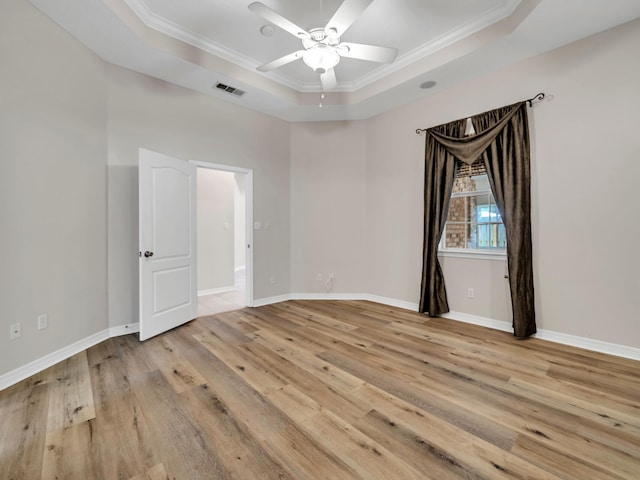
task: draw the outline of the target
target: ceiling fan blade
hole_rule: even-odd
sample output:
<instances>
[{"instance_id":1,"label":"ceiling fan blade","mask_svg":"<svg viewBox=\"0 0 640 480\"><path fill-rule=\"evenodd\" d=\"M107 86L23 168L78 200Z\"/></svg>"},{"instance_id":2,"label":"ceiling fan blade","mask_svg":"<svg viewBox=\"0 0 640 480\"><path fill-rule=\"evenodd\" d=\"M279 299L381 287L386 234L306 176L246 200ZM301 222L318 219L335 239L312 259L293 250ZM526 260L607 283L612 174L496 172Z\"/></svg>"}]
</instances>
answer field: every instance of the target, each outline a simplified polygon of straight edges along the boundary
<instances>
[{"instance_id":1,"label":"ceiling fan blade","mask_svg":"<svg viewBox=\"0 0 640 480\"><path fill-rule=\"evenodd\" d=\"M346 42L343 42L338 45L337 50L340 56L345 57L382 63L392 63L397 56L398 50L394 48Z\"/></svg>"},{"instance_id":2,"label":"ceiling fan blade","mask_svg":"<svg viewBox=\"0 0 640 480\"><path fill-rule=\"evenodd\" d=\"M335 72L333 68L327 70L324 74L321 74L320 78L323 86L323 90L331 90L337 86L337 82Z\"/></svg>"},{"instance_id":3,"label":"ceiling fan blade","mask_svg":"<svg viewBox=\"0 0 640 480\"><path fill-rule=\"evenodd\" d=\"M345 0L337 10L327 24L325 30L329 35L331 34L330 30L335 30L337 37L341 36L355 21L369 5L374 0Z\"/></svg>"},{"instance_id":4,"label":"ceiling fan blade","mask_svg":"<svg viewBox=\"0 0 640 480\"><path fill-rule=\"evenodd\" d=\"M265 5L260 2L254 2L249 4L248 8L255 13L271 23L300 39L305 38L310 38L310 34L303 29L296 25Z\"/></svg>"},{"instance_id":5,"label":"ceiling fan blade","mask_svg":"<svg viewBox=\"0 0 640 480\"><path fill-rule=\"evenodd\" d=\"M273 70L292 62L302 57L305 51L306 50L299 50L274 60L266 64L257 67L257 71L265 72Z\"/></svg>"}]
</instances>

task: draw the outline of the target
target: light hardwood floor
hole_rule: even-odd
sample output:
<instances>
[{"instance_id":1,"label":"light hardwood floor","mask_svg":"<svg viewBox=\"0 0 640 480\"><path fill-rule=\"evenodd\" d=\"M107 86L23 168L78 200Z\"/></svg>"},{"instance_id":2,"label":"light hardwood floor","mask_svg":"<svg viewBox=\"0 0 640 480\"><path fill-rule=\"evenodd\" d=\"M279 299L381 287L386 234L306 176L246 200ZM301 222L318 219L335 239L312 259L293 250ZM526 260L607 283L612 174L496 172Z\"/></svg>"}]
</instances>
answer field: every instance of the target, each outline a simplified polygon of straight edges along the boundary
<instances>
[{"instance_id":1,"label":"light hardwood floor","mask_svg":"<svg viewBox=\"0 0 640 480\"><path fill-rule=\"evenodd\" d=\"M538 479L640 479L640 363L533 339L520 341L505 333L443 319L433 319L401 309L360 301L292 301L202 318L140 344L136 334L110 339L0 393L0 479L385 479Z\"/></svg>"}]
</instances>

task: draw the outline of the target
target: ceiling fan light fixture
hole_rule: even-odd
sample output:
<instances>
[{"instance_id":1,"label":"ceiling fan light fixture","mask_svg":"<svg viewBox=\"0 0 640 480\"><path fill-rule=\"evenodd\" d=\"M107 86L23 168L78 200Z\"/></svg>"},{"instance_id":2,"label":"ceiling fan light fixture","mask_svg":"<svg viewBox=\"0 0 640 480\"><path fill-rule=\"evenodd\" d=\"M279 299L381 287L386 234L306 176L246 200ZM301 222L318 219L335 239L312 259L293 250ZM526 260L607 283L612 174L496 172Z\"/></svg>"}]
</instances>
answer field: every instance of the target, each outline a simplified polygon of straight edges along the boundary
<instances>
[{"instance_id":1,"label":"ceiling fan light fixture","mask_svg":"<svg viewBox=\"0 0 640 480\"><path fill-rule=\"evenodd\" d=\"M317 72L323 73L337 65L340 61L340 57L335 48L319 43L304 52L303 57L302 57L305 64Z\"/></svg>"}]
</instances>

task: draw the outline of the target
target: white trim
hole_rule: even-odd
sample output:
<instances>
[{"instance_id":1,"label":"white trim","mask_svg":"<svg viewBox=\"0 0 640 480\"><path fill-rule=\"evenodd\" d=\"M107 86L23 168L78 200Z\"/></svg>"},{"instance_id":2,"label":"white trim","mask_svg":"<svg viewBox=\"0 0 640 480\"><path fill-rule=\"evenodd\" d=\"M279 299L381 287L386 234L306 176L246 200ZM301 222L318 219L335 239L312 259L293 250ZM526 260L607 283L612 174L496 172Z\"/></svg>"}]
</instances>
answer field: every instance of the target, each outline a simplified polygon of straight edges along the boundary
<instances>
[{"instance_id":1,"label":"white trim","mask_svg":"<svg viewBox=\"0 0 640 480\"><path fill-rule=\"evenodd\" d=\"M221 287L210 289L203 290L199 290L197 291L197 295L198 297L203 296L224 293L234 291L236 290L235 284L234 286Z\"/></svg>"},{"instance_id":2,"label":"white trim","mask_svg":"<svg viewBox=\"0 0 640 480\"><path fill-rule=\"evenodd\" d=\"M494 329L507 332L514 332L511 323L504 321L459 312L450 312L440 315L440 317L463 322Z\"/></svg>"},{"instance_id":3,"label":"white trim","mask_svg":"<svg viewBox=\"0 0 640 480\"><path fill-rule=\"evenodd\" d=\"M329 292L325 293L293 293L290 295L292 300L366 300L366 294L356 293L342 293Z\"/></svg>"},{"instance_id":4,"label":"white trim","mask_svg":"<svg viewBox=\"0 0 640 480\"><path fill-rule=\"evenodd\" d=\"M636 360L640 360L640 349L636 348L563 333L549 330L539 329L534 338L552 342L616 356ZM451 312L441 315L441 317L512 333L513 329L511 323L507 322L459 312Z\"/></svg>"},{"instance_id":5,"label":"white trim","mask_svg":"<svg viewBox=\"0 0 640 480\"><path fill-rule=\"evenodd\" d=\"M270 297L267 297L259 299L254 299L253 307L258 307L276 303L287 301L292 299L290 294L286 294L282 295Z\"/></svg>"},{"instance_id":6,"label":"white trim","mask_svg":"<svg viewBox=\"0 0 640 480\"><path fill-rule=\"evenodd\" d=\"M44 356L27 364L17 368L0 376L0 391L27 378L40 372L109 338L109 330L106 329L92 335Z\"/></svg>"},{"instance_id":7,"label":"white trim","mask_svg":"<svg viewBox=\"0 0 640 480\"><path fill-rule=\"evenodd\" d=\"M134 323L118 326L109 328L109 337L115 337L139 332L139 323L138 322Z\"/></svg>"},{"instance_id":8,"label":"white trim","mask_svg":"<svg viewBox=\"0 0 640 480\"><path fill-rule=\"evenodd\" d=\"M260 299L256 299L254 303L255 307L292 300L364 300L410 310L417 312L419 304L396 299L363 293L292 293L283 295L271 297L267 297Z\"/></svg>"},{"instance_id":9,"label":"white trim","mask_svg":"<svg viewBox=\"0 0 640 480\"><path fill-rule=\"evenodd\" d=\"M402 308L416 312L418 312L419 308L419 304L385 297L375 295L367 294L365 300L395 307Z\"/></svg>"},{"instance_id":10,"label":"white trim","mask_svg":"<svg viewBox=\"0 0 640 480\"><path fill-rule=\"evenodd\" d=\"M615 344L593 339L582 337L546 330L538 330L536 337L548 341L581 348L598 352L640 361L640 348L636 348L623 345Z\"/></svg>"},{"instance_id":11,"label":"white trim","mask_svg":"<svg viewBox=\"0 0 640 480\"><path fill-rule=\"evenodd\" d=\"M507 260L506 250L490 251L472 250L474 249L464 250L460 249L456 250L450 249L445 250L438 250L438 257L465 258L469 258L486 260L505 261Z\"/></svg>"}]
</instances>

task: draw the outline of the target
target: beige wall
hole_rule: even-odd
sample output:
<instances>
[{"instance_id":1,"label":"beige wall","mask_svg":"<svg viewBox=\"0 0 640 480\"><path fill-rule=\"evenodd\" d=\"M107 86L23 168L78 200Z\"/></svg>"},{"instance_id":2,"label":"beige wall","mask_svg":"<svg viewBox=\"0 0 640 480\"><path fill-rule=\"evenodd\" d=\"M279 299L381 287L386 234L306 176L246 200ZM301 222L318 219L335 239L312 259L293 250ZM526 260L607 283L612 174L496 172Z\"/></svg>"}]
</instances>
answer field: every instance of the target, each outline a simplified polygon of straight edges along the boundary
<instances>
[{"instance_id":1,"label":"beige wall","mask_svg":"<svg viewBox=\"0 0 640 480\"><path fill-rule=\"evenodd\" d=\"M294 124L291 128L291 235L292 293L360 293L364 291L363 272L365 265L365 193L366 131L364 122L316 122ZM333 284L326 284L330 273L335 277ZM318 274L322 274L322 281L318 281Z\"/></svg>"},{"instance_id":2,"label":"beige wall","mask_svg":"<svg viewBox=\"0 0 640 480\"><path fill-rule=\"evenodd\" d=\"M640 224L636 186L640 173L638 130L640 63L637 58L640 41L640 21L635 21L446 91L367 121L367 237L369 241L369 292L411 302L418 302L422 212L421 207L424 137L415 135L415 128L424 128L528 98L543 90L549 97L529 111L532 134L532 177L534 269L538 328L639 348L640 344L638 317L640 310L640 257L637 253ZM443 262L451 310L510 322L510 310L503 277L504 262L447 258ZM475 300L466 299L466 288L475 287ZM387 259L384 269L375 259Z\"/></svg>"},{"instance_id":3,"label":"beige wall","mask_svg":"<svg viewBox=\"0 0 640 480\"><path fill-rule=\"evenodd\" d=\"M234 233L235 229L234 204L235 177L234 173L203 168L197 168L197 288L199 292L234 286Z\"/></svg>"},{"instance_id":4,"label":"beige wall","mask_svg":"<svg viewBox=\"0 0 640 480\"><path fill-rule=\"evenodd\" d=\"M10 371L107 328L106 217L106 85L103 62L23 0L1 0L0 6L0 260L0 375ZM9 324L22 323L22 338L12 341L8 340ZM37 331L37 315L49 314L49 328Z\"/></svg>"},{"instance_id":5,"label":"beige wall","mask_svg":"<svg viewBox=\"0 0 640 480\"><path fill-rule=\"evenodd\" d=\"M109 147L108 168L109 248L109 317L111 327L138 321L138 248L137 179L138 149L143 148L179 158L254 169L254 217L256 221L269 222L270 230L254 230L254 298L258 299L286 294L290 291L289 147L290 143L290 129L288 123L241 107L114 66L107 66L109 95L108 108L109 123L108 134ZM276 281L270 282L272 275Z\"/></svg>"}]
</instances>

